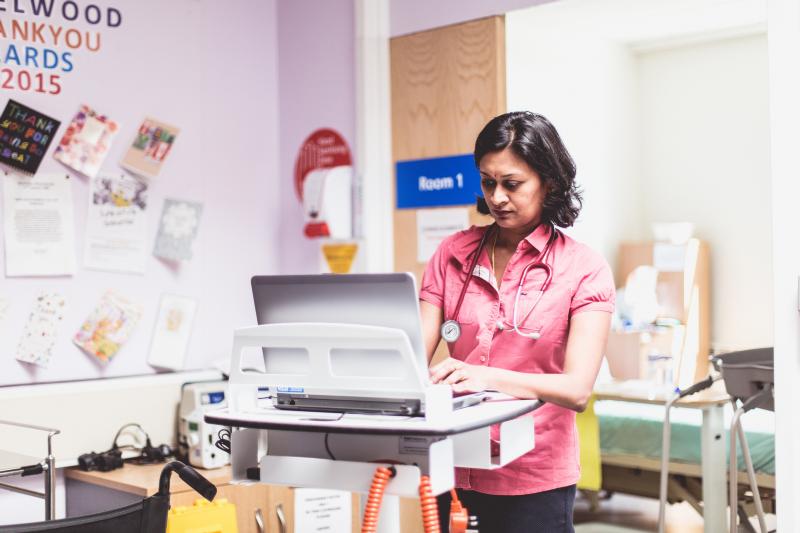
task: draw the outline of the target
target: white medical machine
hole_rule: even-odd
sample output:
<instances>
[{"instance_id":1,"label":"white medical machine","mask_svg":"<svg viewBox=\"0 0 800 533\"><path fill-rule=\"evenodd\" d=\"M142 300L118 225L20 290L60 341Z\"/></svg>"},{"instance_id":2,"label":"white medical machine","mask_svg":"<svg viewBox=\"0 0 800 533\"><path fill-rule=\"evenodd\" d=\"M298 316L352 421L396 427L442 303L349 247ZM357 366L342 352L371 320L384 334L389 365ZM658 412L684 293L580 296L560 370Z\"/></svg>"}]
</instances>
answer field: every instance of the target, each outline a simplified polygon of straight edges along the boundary
<instances>
[{"instance_id":1,"label":"white medical machine","mask_svg":"<svg viewBox=\"0 0 800 533\"><path fill-rule=\"evenodd\" d=\"M215 446L219 432L224 426L207 423L203 417L207 413L227 406L226 397L227 381L211 381L205 382L188 383L183 385L179 413L179 421L178 442L187 449L188 462L193 466L209 469L221 467L229 463L229 456Z\"/></svg>"},{"instance_id":2,"label":"white medical machine","mask_svg":"<svg viewBox=\"0 0 800 533\"><path fill-rule=\"evenodd\" d=\"M383 507L389 515L399 510L397 496L419 497L422 485L435 496L454 487L454 466L491 469L505 465L534 448L534 421L531 412L542 404L536 400L518 400L497 393L471 407L454 410L450 386L430 383L422 340L416 288L411 274L367 274L359 275L279 276L254 277L252 283L260 326L238 328L234 333L227 409L205 414L207 422L231 427L231 457L233 482L258 481L289 486L335 489L368 493L376 466L389 465L396 474L387 482ZM399 531L396 524L380 523L379 531ZM500 431L493 441L490 427L498 423Z\"/></svg>"}]
</instances>

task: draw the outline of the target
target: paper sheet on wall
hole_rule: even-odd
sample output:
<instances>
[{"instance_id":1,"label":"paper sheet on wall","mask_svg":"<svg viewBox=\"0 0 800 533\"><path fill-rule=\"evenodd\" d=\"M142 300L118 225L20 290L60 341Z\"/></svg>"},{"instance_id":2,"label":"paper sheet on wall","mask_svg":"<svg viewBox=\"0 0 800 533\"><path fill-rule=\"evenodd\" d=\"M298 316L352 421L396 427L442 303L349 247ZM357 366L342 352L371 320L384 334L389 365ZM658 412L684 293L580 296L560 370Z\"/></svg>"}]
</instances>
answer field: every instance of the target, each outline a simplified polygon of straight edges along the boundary
<instances>
[{"instance_id":1,"label":"paper sheet on wall","mask_svg":"<svg viewBox=\"0 0 800 533\"><path fill-rule=\"evenodd\" d=\"M196 301L185 297L168 294L162 296L147 363L152 366L174 370L182 370L191 334L193 321L197 306Z\"/></svg>"},{"instance_id":2,"label":"paper sheet on wall","mask_svg":"<svg viewBox=\"0 0 800 533\"><path fill-rule=\"evenodd\" d=\"M417 214L417 262L424 263L428 261L444 238L456 232L469 227L469 213L467 208L446 208L444 209L418 209Z\"/></svg>"},{"instance_id":3,"label":"paper sheet on wall","mask_svg":"<svg viewBox=\"0 0 800 533\"><path fill-rule=\"evenodd\" d=\"M91 269L144 274L147 253L146 246L146 211L148 187L146 183L134 177L126 175L112 176L105 175L90 179L90 194L84 250L84 266Z\"/></svg>"},{"instance_id":4,"label":"paper sheet on wall","mask_svg":"<svg viewBox=\"0 0 800 533\"><path fill-rule=\"evenodd\" d=\"M4 178L4 225L6 276L52 276L73 275L75 271L74 223L70 180L63 174L39 174L32 177L8 175Z\"/></svg>"},{"instance_id":5,"label":"paper sheet on wall","mask_svg":"<svg viewBox=\"0 0 800 533\"><path fill-rule=\"evenodd\" d=\"M192 247L197 234L201 214L203 207L201 203L165 198L153 254L158 257L173 261L191 260L193 253Z\"/></svg>"},{"instance_id":6,"label":"paper sheet on wall","mask_svg":"<svg viewBox=\"0 0 800 533\"><path fill-rule=\"evenodd\" d=\"M95 309L84 322L80 329L73 338L73 342L89 355L93 355L98 360L105 363L111 360L128 340L142 312L141 307L116 292L109 290L103 296Z\"/></svg>"},{"instance_id":7,"label":"paper sheet on wall","mask_svg":"<svg viewBox=\"0 0 800 533\"><path fill-rule=\"evenodd\" d=\"M295 530L310 533L314 532L337 533L350 533L352 529L352 509L351 496L350 492L330 490L297 488L295 492Z\"/></svg>"},{"instance_id":8,"label":"paper sheet on wall","mask_svg":"<svg viewBox=\"0 0 800 533\"><path fill-rule=\"evenodd\" d=\"M65 300L59 293L42 293L37 298L29 315L16 351L16 358L20 361L46 367L48 366L52 355L52 350L57 337L60 324L64 318Z\"/></svg>"}]
</instances>

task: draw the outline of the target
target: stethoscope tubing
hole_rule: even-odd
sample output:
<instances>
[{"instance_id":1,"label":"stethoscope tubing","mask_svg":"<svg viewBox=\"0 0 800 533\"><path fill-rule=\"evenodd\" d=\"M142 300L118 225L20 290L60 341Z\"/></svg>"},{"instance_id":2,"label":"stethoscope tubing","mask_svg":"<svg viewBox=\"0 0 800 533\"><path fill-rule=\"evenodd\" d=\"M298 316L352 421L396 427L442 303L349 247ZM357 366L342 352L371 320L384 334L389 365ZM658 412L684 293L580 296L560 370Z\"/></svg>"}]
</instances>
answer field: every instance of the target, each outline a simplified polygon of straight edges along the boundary
<instances>
[{"instance_id":1,"label":"stethoscope tubing","mask_svg":"<svg viewBox=\"0 0 800 533\"><path fill-rule=\"evenodd\" d=\"M525 281L530 270L538 268L545 270L545 278L533 304L529 313L533 313L535 310L548 287L552 279L552 269L546 262L551 248L551 244L555 238L549 238L546 247L541 255L541 260L537 259L526 266L522 274L517 288L512 313L512 326L515 333L522 336L537 339L541 337L541 330L528 333L524 333L519 329L518 316L518 306L519 300ZM554 235L556 230L552 229Z\"/></svg>"},{"instance_id":2,"label":"stethoscope tubing","mask_svg":"<svg viewBox=\"0 0 800 533\"><path fill-rule=\"evenodd\" d=\"M537 258L526 266L521 275L515 296L512 314L512 323L513 331L522 336L537 339L541 337L541 332L524 333L519 329L518 318L518 304L526 278L530 270L540 268L545 271L545 277L538 295L531 308L531 313L535 310L552 280L552 269L546 262L551 250L552 244L557 236L555 228L551 226L551 232L544 250L539 254ZM466 279L463 285L451 320L457 324L460 310L468 288L474 274L474 270L490 233L499 230L493 223L484 233L469 266Z\"/></svg>"},{"instance_id":3,"label":"stethoscope tubing","mask_svg":"<svg viewBox=\"0 0 800 533\"><path fill-rule=\"evenodd\" d=\"M492 230L499 231L494 224L485 231L481 239L478 247L470 263L467 274L467 277L462 287L456 306L455 312L452 320L458 322L458 318L462 304L470 282L473 276L474 270L477 264L479 257L483 250L489 234Z\"/></svg>"}]
</instances>

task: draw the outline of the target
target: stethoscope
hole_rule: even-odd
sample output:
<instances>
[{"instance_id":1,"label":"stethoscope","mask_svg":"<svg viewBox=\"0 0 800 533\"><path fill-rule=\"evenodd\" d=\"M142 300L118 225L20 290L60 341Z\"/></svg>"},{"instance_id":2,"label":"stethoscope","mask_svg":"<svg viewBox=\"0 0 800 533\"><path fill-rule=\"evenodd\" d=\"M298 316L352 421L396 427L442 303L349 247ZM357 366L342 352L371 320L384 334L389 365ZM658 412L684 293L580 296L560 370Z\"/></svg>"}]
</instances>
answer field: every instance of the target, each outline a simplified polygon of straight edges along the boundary
<instances>
[{"instance_id":1,"label":"stethoscope","mask_svg":"<svg viewBox=\"0 0 800 533\"><path fill-rule=\"evenodd\" d=\"M533 313L552 280L552 269L546 262L557 233L551 225L550 235L544 249L538 254L535 260L530 263L523 269L515 296L512 312L512 327L514 332L521 336L535 340L541 339L541 329L528 333L523 332L519 329L518 318L518 305L525 281L529 272L535 269L542 269L545 273L545 278L529 313ZM461 336L461 327L458 321L460 311L467 289L472 278L480 255L485 246L487 238L492 228L484 232L477 249L470 263L466 280L463 285L454 313L453 318L444 322L440 328L441 337L447 342L455 342ZM499 320L498 327L501 331L505 329L505 323Z\"/></svg>"}]
</instances>

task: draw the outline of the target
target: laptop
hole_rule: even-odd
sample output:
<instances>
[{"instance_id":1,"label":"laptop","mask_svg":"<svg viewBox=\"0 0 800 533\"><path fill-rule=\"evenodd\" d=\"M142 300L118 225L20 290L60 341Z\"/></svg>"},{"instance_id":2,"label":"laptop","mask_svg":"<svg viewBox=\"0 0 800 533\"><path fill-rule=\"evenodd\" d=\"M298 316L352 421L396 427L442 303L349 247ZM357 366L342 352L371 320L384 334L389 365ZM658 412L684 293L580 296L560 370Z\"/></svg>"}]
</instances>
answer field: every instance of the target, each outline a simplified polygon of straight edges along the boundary
<instances>
[{"instance_id":1,"label":"laptop","mask_svg":"<svg viewBox=\"0 0 800 533\"><path fill-rule=\"evenodd\" d=\"M339 323L398 328L406 333L420 369L427 368L420 318L418 295L414 277L409 273L388 273L384 274L310 275L288 275L254 276L251 283L258 324L285 323ZM419 414L422 408L418 400L408 400L364 398L334 398L278 391L272 402L276 407L286 409L361 412L378 412L386 414ZM295 367L299 373L302 364L295 351L276 348L264 348L265 371L290 373ZM403 361L384 358L379 361L354 358L343 362L342 372L364 372L367 365L383 376L407 370L392 365L401 365ZM454 396L453 408L458 409L479 403L487 397L486 393L472 393Z\"/></svg>"}]
</instances>

